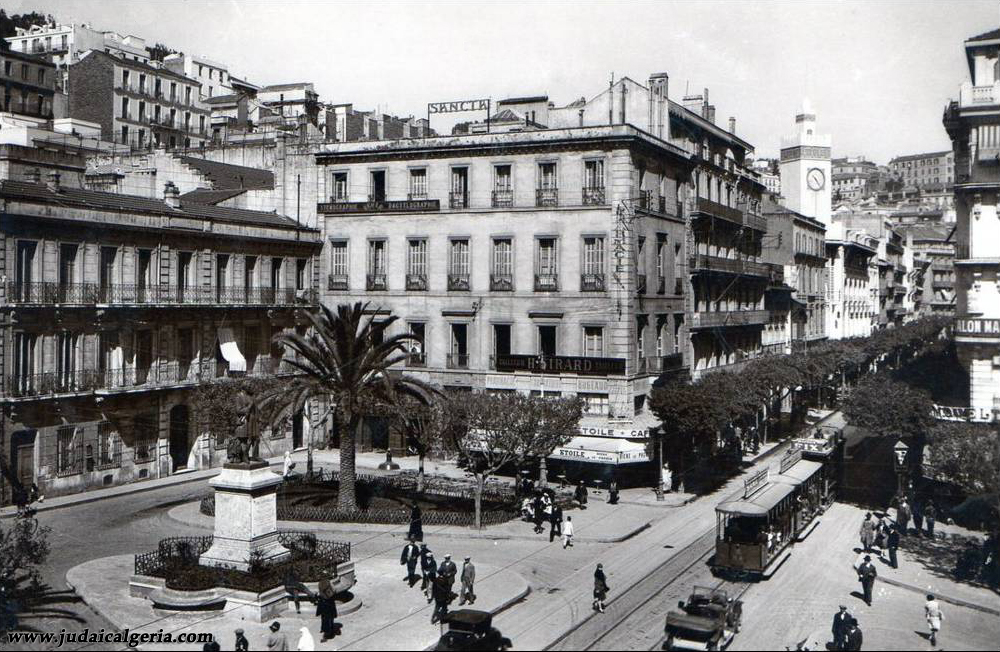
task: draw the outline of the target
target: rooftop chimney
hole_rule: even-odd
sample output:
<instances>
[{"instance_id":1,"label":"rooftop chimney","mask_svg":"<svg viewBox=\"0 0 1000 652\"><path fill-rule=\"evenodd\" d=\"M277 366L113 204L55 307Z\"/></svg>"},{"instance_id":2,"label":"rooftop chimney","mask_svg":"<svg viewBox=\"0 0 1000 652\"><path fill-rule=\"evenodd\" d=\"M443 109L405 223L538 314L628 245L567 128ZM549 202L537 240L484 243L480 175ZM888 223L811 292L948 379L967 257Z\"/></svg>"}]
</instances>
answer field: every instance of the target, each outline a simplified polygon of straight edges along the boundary
<instances>
[{"instance_id":1,"label":"rooftop chimney","mask_svg":"<svg viewBox=\"0 0 1000 652\"><path fill-rule=\"evenodd\" d=\"M41 176L39 168L29 168L25 173L25 180L30 183L38 184L41 183Z\"/></svg>"},{"instance_id":2,"label":"rooftop chimney","mask_svg":"<svg viewBox=\"0 0 1000 652\"><path fill-rule=\"evenodd\" d=\"M46 185L49 190L53 192L58 192L60 188L60 173L53 171L46 174Z\"/></svg>"},{"instance_id":3,"label":"rooftop chimney","mask_svg":"<svg viewBox=\"0 0 1000 652\"><path fill-rule=\"evenodd\" d=\"M736 118L732 116L730 117L729 118L729 132L734 135L735 135L736 129Z\"/></svg>"},{"instance_id":4,"label":"rooftop chimney","mask_svg":"<svg viewBox=\"0 0 1000 652\"><path fill-rule=\"evenodd\" d=\"M173 182L168 181L165 185L164 190L164 200L167 205L172 208L180 208L180 200L179 198L180 194L179 190Z\"/></svg>"},{"instance_id":5,"label":"rooftop chimney","mask_svg":"<svg viewBox=\"0 0 1000 652\"><path fill-rule=\"evenodd\" d=\"M713 105L707 105L705 113L705 119L714 124L715 122L716 107Z\"/></svg>"}]
</instances>

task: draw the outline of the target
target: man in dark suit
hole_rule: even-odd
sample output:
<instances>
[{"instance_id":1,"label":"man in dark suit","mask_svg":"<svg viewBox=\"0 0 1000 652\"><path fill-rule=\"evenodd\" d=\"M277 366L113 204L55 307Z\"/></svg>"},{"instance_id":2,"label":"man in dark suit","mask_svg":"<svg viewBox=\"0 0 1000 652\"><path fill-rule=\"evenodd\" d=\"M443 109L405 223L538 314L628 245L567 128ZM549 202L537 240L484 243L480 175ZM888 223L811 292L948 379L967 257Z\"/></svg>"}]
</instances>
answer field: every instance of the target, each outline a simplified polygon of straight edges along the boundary
<instances>
[{"instance_id":1,"label":"man in dark suit","mask_svg":"<svg viewBox=\"0 0 1000 652\"><path fill-rule=\"evenodd\" d=\"M400 564L403 565L405 564L407 569L407 577L403 580L408 582L410 587L414 585L418 577L416 574L416 566L421 557L420 550L413 540L410 540L401 553Z\"/></svg>"},{"instance_id":2,"label":"man in dark suit","mask_svg":"<svg viewBox=\"0 0 1000 652\"><path fill-rule=\"evenodd\" d=\"M889 562L893 569L898 568L897 552L900 540L900 533L898 527L890 527L887 537L887 544L886 544L889 557Z\"/></svg>"},{"instance_id":3,"label":"man in dark suit","mask_svg":"<svg viewBox=\"0 0 1000 652\"><path fill-rule=\"evenodd\" d=\"M875 580L877 576L877 570L872 562L870 555L865 555L864 562L858 567L858 576L859 580L862 584L865 602L870 607L872 603L872 591Z\"/></svg>"},{"instance_id":4,"label":"man in dark suit","mask_svg":"<svg viewBox=\"0 0 1000 652\"><path fill-rule=\"evenodd\" d=\"M421 589L426 595L429 604L432 598L430 589L437 575L437 563L432 552L426 547L426 543L421 545L421 562L422 580Z\"/></svg>"},{"instance_id":5,"label":"man in dark suit","mask_svg":"<svg viewBox=\"0 0 1000 652\"><path fill-rule=\"evenodd\" d=\"M451 559L451 555L447 553L438 568L437 574L439 578L443 580L444 584L449 592L451 592L458 572L457 566Z\"/></svg>"},{"instance_id":6,"label":"man in dark suit","mask_svg":"<svg viewBox=\"0 0 1000 652\"><path fill-rule=\"evenodd\" d=\"M852 618L850 626L847 635L847 640L845 650L852 651L858 651L862 650L863 636L858 624L857 620Z\"/></svg>"},{"instance_id":7,"label":"man in dark suit","mask_svg":"<svg viewBox=\"0 0 1000 652\"><path fill-rule=\"evenodd\" d=\"M550 543L554 541L554 538L562 536L562 528L563 512L561 507L557 504L554 501L550 515Z\"/></svg>"},{"instance_id":8,"label":"man in dark suit","mask_svg":"<svg viewBox=\"0 0 1000 652\"><path fill-rule=\"evenodd\" d=\"M840 605L840 611L834 616L832 628L834 647L835 650L845 650L846 646L847 636L852 618L845 605Z\"/></svg>"}]
</instances>

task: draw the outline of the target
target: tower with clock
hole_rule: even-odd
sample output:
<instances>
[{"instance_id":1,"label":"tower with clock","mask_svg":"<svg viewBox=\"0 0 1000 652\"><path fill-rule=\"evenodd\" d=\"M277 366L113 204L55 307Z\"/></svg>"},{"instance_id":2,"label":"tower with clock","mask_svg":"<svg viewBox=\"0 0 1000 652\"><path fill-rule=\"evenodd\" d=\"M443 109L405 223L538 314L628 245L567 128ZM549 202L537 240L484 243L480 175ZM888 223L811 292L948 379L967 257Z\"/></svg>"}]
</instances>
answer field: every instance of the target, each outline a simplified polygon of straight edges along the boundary
<instances>
[{"instance_id":1,"label":"tower with clock","mask_svg":"<svg viewBox=\"0 0 1000 652\"><path fill-rule=\"evenodd\" d=\"M781 187L784 205L792 210L821 221L829 228L831 220L831 135L821 135L816 132L816 117L807 100L804 100L801 112L796 117L796 131L793 136L783 139L780 154Z\"/></svg>"}]
</instances>

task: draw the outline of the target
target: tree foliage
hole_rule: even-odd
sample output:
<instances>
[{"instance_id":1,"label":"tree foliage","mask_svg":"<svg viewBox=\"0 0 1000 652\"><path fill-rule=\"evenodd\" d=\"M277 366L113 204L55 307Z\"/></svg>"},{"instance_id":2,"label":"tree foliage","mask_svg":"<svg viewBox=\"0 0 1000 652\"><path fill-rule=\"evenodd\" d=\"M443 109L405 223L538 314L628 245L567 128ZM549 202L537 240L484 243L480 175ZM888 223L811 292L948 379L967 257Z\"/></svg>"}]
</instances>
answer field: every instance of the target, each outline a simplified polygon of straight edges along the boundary
<instances>
[{"instance_id":1,"label":"tree foliage","mask_svg":"<svg viewBox=\"0 0 1000 652\"><path fill-rule=\"evenodd\" d=\"M843 406L843 412L848 423L882 436L895 436L917 440L922 438L934 423L932 415L933 405L929 393L893 378L887 374L876 374L861 381L853 390Z\"/></svg>"},{"instance_id":2,"label":"tree foliage","mask_svg":"<svg viewBox=\"0 0 1000 652\"><path fill-rule=\"evenodd\" d=\"M927 461L932 473L960 487L970 496L990 497L1000 513L1000 426L957 422L937 422L931 430L928 439Z\"/></svg>"},{"instance_id":3,"label":"tree foliage","mask_svg":"<svg viewBox=\"0 0 1000 652\"><path fill-rule=\"evenodd\" d=\"M15 519L0 521L0 599L4 596L10 596L17 593L18 587L25 583L36 583L40 578L40 567L47 560L50 550L48 540L50 527L39 527L32 516L18 515Z\"/></svg>"},{"instance_id":4,"label":"tree foliage","mask_svg":"<svg viewBox=\"0 0 1000 652\"><path fill-rule=\"evenodd\" d=\"M7 37L16 36L16 28L28 28L34 25L55 25L55 20L52 15L42 13L35 11L19 14L13 14L8 16L4 10L0 8L0 40ZM0 41L6 47L6 41Z\"/></svg>"},{"instance_id":5,"label":"tree foliage","mask_svg":"<svg viewBox=\"0 0 1000 652\"><path fill-rule=\"evenodd\" d=\"M151 60L160 61L162 62L167 55L178 53L178 51L169 47L164 44L157 42L153 47L149 48L150 58Z\"/></svg>"},{"instance_id":6,"label":"tree foliage","mask_svg":"<svg viewBox=\"0 0 1000 652\"><path fill-rule=\"evenodd\" d=\"M282 382L274 378L244 377L242 378L227 378L199 385L194 394L193 406L208 430L221 442L231 437L244 418L248 417L251 407L255 407L256 426L261 427L270 425L273 429L285 426L284 414L281 419L268 405L256 406L263 397L280 390ZM255 432L249 428L247 433L253 437L259 436L259 429Z\"/></svg>"}]
</instances>

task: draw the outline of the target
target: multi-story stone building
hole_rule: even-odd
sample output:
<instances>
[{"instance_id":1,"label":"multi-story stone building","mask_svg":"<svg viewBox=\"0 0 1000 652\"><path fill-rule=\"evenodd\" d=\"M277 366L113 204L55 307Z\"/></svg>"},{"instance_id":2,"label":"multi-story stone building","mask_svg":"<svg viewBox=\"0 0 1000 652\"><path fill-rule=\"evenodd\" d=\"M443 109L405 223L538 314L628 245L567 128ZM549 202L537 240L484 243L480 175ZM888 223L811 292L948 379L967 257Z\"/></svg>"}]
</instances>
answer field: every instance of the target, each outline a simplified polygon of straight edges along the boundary
<instances>
[{"instance_id":1,"label":"multi-story stone building","mask_svg":"<svg viewBox=\"0 0 1000 652\"><path fill-rule=\"evenodd\" d=\"M210 112L200 100L198 82L168 69L118 57L92 49L69 67L69 79L74 91L70 93L69 112L71 117L100 123L104 139L138 148L163 147L201 147L208 138Z\"/></svg>"},{"instance_id":2,"label":"multi-story stone building","mask_svg":"<svg viewBox=\"0 0 1000 652\"><path fill-rule=\"evenodd\" d=\"M907 246L912 252L913 264L910 274L912 281L912 298L914 315L921 316L936 314L952 314L955 308L955 251L952 239L955 229L952 225L943 225L916 224L895 227L906 239Z\"/></svg>"},{"instance_id":3,"label":"multi-story stone building","mask_svg":"<svg viewBox=\"0 0 1000 652\"><path fill-rule=\"evenodd\" d=\"M53 100L55 92L55 66L43 58L11 50L0 49L0 82L3 86L2 104L0 104L0 111L41 121L53 120Z\"/></svg>"},{"instance_id":4,"label":"multi-story stone building","mask_svg":"<svg viewBox=\"0 0 1000 652\"><path fill-rule=\"evenodd\" d=\"M47 56L61 69L65 69L80 59L85 51L96 50L105 52L115 56L143 63L149 63L149 53L143 38L133 35L122 35L112 31L96 30L84 23L78 24L34 25L27 28L16 28L16 34L5 39L13 51Z\"/></svg>"},{"instance_id":5,"label":"multi-story stone building","mask_svg":"<svg viewBox=\"0 0 1000 652\"><path fill-rule=\"evenodd\" d=\"M234 93L234 85L239 86L243 81L231 78L227 64L216 61L203 56L198 56L181 53L173 53L163 58L163 67L195 80L200 83L200 100Z\"/></svg>"},{"instance_id":6,"label":"multi-story stone building","mask_svg":"<svg viewBox=\"0 0 1000 652\"><path fill-rule=\"evenodd\" d=\"M956 319L954 333L960 359L969 372L971 405L975 420L994 420L1000 407L1000 209L1000 172L997 165L1000 153L1000 28L968 39L964 44L971 80L962 83L958 100L949 103L944 112L944 125L952 141L955 164L955 200L957 223L954 237L956 253Z\"/></svg>"},{"instance_id":7,"label":"multi-story stone building","mask_svg":"<svg viewBox=\"0 0 1000 652\"><path fill-rule=\"evenodd\" d=\"M865 232L844 229L835 231L836 235L831 238L829 232L825 243L827 259L826 322L826 334L831 339L870 336L879 315L878 267L872 262L877 259L878 240Z\"/></svg>"},{"instance_id":8,"label":"multi-story stone building","mask_svg":"<svg viewBox=\"0 0 1000 652\"><path fill-rule=\"evenodd\" d=\"M837 202L861 199L874 193L878 187L878 165L862 157L832 158L831 165L833 200Z\"/></svg>"},{"instance_id":9,"label":"multi-story stone building","mask_svg":"<svg viewBox=\"0 0 1000 652\"><path fill-rule=\"evenodd\" d=\"M280 353L269 344L273 333L298 325L297 308L317 305L316 282L319 233L279 214L219 207L181 200L171 183L159 200L64 186L54 170L43 184L36 178L0 181L3 284L0 288L2 387L0 391L0 430L5 478L37 483L43 494L56 495L217 465L225 460L224 442L201 428L199 416L192 411L192 391L202 383L226 376L284 374ZM264 438L269 455L300 445L313 419L312 413L294 418L287 432L275 431ZM11 498L9 483L3 482L3 500Z\"/></svg>"},{"instance_id":10,"label":"multi-story stone building","mask_svg":"<svg viewBox=\"0 0 1000 652\"><path fill-rule=\"evenodd\" d=\"M263 86L257 93L258 100L283 122L290 124L297 124L300 118L310 124L317 126L320 109L319 96L311 82L303 82L272 85Z\"/></svg>"},{"instance_id":11,"label":"multi-story stone building","mask_svg":"<svg viewBox=\"0 0 1000 652\"><path fill-rule=\"evenodd\" d=\"M952 151L941 151L899 156L892 159L889 164L890 172L905 185L925 189L939 189L951 187L955 180L955 159Z\"/></svg>"}]
</instances>

